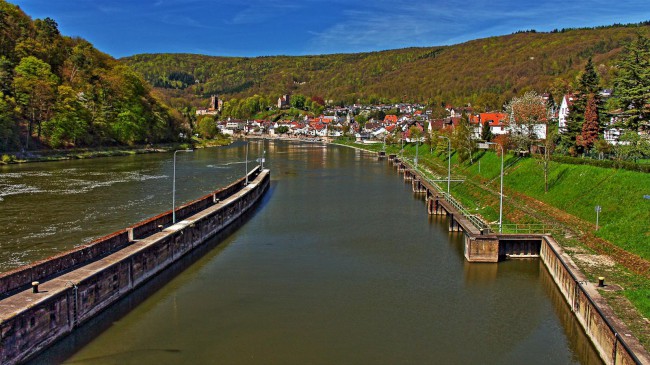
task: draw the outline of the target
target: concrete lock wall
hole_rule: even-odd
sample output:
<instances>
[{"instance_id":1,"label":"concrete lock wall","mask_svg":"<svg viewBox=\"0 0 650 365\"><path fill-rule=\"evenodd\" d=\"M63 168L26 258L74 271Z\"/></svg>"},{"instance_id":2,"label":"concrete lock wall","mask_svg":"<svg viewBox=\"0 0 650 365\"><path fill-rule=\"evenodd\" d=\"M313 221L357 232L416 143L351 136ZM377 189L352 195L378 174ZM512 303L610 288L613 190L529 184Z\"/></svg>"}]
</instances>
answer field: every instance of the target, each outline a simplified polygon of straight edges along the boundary
<instances>
[{"instance_id":1,"label":"concrete lock wall","mask_svg":"<svg viewBox=\"0 0 650 365\"><path fill-rule=\"evenodd\" d=\"M442 198L437 196L437 189L427 184L418 171L407 170L403 163L396 158L392 161L404 175L405 181L408 174L413 180L413 190L416 191L416 180L424 185L428 214L433 215L447 214L451 231L463 231L465 259L470 262L490 262L495 263L504 258L525 258L540 257L581 325L606 364L650 364L650 356L636 338L630 334L628 329L616 316L600 294L550 236L535 234L485 234L459 213Z\"/></svg>"},{"instance_id":2,"label":"concrete lock wall","mask_svg":"<svg viewBox=\"0 0 650 365\"><path fill-rule=\"evenodd\" d=\"M34 281L43 281L116 251L130 244L135 240L144 237L161 230L161 227L169 226L172 221L172 212L170 210L159 215L140 222L126 229L118 231L98 239L86 245L82 245L74 249L22 267L0 274L0 298L27 287ZM215 204L215 199L222 200L242 188L245 184L245 177L227 186L177 208L176 213L177 221ZM249 181L253 181L260 172L258 167L249 173Z\"/></svg>"},{"instance_id":3,"label":"concrete lock wall","mask_svg":"<svg viewBox=\"0 0 650 365\"><path fill-rule=\"evenodd\" d=\"M131 243L121 249L41 283L41 293L32 293L30 288L5 298L0 303L0 364L13 364L22 362L50 345L55 341L71 332L80 324L90 319L140 285L172 264L181 257L206 241L238 218L258 202L270 184L270 172L258 169L249 178L251 183L244 189L245 183L238 182L218 192L219 204L214 202L213 193L184 206L203 205L207 200L214 203L199 212L193 207L183 211L196 213L161 230L157 226L152 235ZM167 213L143 222L149 227L166 219ZM26 273L32 271L32 266L21 270ZM60 256L75 255L76 250ZM102 251L97 249L95 255L101 255ZM120 231L119 236L123 235L127 231ZM16 277L29 277L24 274Z\"/></svg>"},{"instance_id":4,"label":"concrete lock wall","mask_svg":"<svg viewBox=\"0 0 650 365\"><path fill-rule=\"evenodd\" d=\"M499 261L499 241L498 237L492 236L473 236L465 234L465 257L468 262L491 262L495 263Z\"/></svg>"},{"instance_id":5,"label":"concrete lock wall","mask_svg":"<svg viewBox=\"0 0 650 365\"><path fill-rule=\"evenodd\" d=\"M626 326L618 319L602 297L555 241L552 237L544 235L540 251L540 256L549 272L574 314L606 364L624 365L631 364L650 364L650 358L645 350L635 337L631 336Z\"/></svg>"}]
</instances>

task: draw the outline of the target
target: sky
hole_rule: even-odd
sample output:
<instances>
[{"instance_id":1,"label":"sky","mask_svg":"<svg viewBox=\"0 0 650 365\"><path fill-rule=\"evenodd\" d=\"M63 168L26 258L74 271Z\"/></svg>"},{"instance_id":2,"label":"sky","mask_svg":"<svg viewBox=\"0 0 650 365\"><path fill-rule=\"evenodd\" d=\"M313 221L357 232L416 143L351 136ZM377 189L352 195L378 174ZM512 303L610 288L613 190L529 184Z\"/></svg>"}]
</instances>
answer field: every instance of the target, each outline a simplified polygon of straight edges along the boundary
<instances>
[{"instance_id":1,"label":"sky","mask_svg":"<svg viewBox=\"0 0 650 365\"><path fill-rule=\"evenodd\" d=\"M117 58L143 53L191 53L221 56L307 55L362 52L411 47L424 47L457 44L474 39L508 34L521 30L549 31L556 29L640 22L650 20L650 0L377 0L8 0L22 8L32 19L50 17L56 21L62 34L81 37L93 43L96 48Z\"/></svg>"}]
</instances>

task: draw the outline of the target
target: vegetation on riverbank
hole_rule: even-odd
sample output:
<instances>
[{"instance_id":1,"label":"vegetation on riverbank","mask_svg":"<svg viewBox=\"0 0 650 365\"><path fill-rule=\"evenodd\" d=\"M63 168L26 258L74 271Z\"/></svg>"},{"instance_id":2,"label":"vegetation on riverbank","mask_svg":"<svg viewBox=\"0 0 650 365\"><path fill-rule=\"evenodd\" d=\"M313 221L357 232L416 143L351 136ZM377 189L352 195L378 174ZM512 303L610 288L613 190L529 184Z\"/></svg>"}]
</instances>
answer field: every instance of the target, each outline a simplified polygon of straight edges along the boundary
<instances>
[{"instance_id":1,"label":"vegetation on riverbank","mask_svg":"<svg viewBox=\"0 0 650 365\"><path fill-rule=\"evenodd\" d=\"M650 248L647 244L650 233L650 201L642 197L650 191L650 180L647 173L553 162L551 166L549 193L544 193L543 170L535 158L521 158L508 154L504 159L504 223L543 223L560 225L563 234L554 235L586 275L594 282L601 276L605 276L609 284L620 287L620 291L602 292L614 310L626 323L646 348L650 347L650 330L647 319L650 315ZM451 183L451 192L465 207L492 223L499 222L499 194L501 157L492 152L482 151L473 155L473 162L459 163L456 152L452 151L452 179L464 181ZM446 144L430 152L428 146L422 144L418 149L418 160L421 171L430 171L430 176L439 179L439 185L446 186L447 170ZM341 141L342 144L374 151L382 150L382 144L365 145ZM404 156L413 160L416 150L414 143L404 147ZM595 227L595 204L602 207L598 231ZM386 146L387 153L399 154L400 146Z\"/></svg>"},{"instance_id":2,"label":"vegetation on riverbank","mask_svg":"<svg viewBox=\"0 0 650 365\"><path fill-rule=\"evenodd\" d=\"M182 116L160 101L160 97L141 76L124 64L101 52L84 39L60 35L57 22L50 18L33 20L17 6L0 0L0 97L0 151L38 150L50 148L110 147L154 143L178 142L182 133L188 134Z\"/></svg>"},{"instance_id":3,"label":"vegetation on riverbank","mask_svg":"<svg viewBox=\"0 0 650 365\"><path fill-rule=\"evenodd\" d=\"M230 137L219 135L214 139L196 137L192 138L191 143L167 144L140 146L136 146L130 147L126 146L102 148L83 148L60 150L49 150L31 151L27 154L21 154L18 156L11 154L4 154L0 155L0 165L4 165L37 162L44 162L77 159L85 159L105 157L126 156L139 154L158 153L164 153L179 149L204 148L215 147L228 145L233 142Z\"/></svg>"}]
</instances>

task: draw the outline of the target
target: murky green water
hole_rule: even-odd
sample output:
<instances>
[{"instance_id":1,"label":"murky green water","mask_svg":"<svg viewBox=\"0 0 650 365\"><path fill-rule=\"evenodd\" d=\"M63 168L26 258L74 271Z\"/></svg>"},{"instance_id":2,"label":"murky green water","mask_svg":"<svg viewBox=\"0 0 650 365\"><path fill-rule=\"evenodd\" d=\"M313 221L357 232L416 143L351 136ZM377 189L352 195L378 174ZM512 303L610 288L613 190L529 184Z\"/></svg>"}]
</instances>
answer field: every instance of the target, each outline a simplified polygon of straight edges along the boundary
<instances>
[{"instance_id":1,"label":"murky green water","mask_svg":"<svg viewBox=\"0 0 650 365\"><path fill-rule=\"evenodd\" d=\"M255 213L222 243L188 267L175 269L181 273L167 282L163 278L146 286L35 361L39 363L99 364L587 364L600 362L539 261L511 261L498 264L469 264L464 261L459 233L449 233L444 218L428 218L425 206L385 161L378 161L346 148L280 143L267 145L267 164L272 170L272 186ZM53 192L6 195L2 204L31 201L38 221L46 222L38 233L50 233L45 227L54 227L56 234L37 237L27 255L2 251L3 260L19 261L40 255L78 237L98 236L169 208L171 155L153 155L25 167L13 172L42 182L24 185ZM180 200L191 199L242 173L243 146L178 154L177 173ZM85 192L71 192L62 185L73 175L57 172L63 167L110 183L94 184ZM67 206L49 201L57 197L76 200ZM76 228L67 238L60 238L58 233L70 227ZM256 157L259 145L251 142L251 154ZM5 217L1 219L30 221L29 217ZM20 247L22 241L16 237L13 247ZM29 228L11 228L15 234ZM14 235L3 232L3 240ZM38 171L48 175L41 179Z\"/></svg>"}]
</instances>

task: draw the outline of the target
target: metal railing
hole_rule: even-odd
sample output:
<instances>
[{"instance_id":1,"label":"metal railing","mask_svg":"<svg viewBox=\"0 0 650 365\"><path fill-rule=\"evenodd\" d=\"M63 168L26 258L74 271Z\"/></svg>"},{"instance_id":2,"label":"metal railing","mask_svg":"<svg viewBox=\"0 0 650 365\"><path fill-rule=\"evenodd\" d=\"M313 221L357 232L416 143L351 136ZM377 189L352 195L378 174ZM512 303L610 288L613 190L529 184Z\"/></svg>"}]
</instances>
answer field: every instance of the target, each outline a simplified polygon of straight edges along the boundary
<instances>
[{"instance_id":1,"label":"metal railing","mask_svg":"<svg viewBox=\"0 0 650 365\"><path fill-rule=\"evenodd\" d=\"M502 233L527 234L559 234L564 232L560 225L552 224L538 223L526 224L502 224ZM491 224L491 229L498 230L498 224Z\"/></svg>"},{"instance_id":2,"label":"metal railing","mask_svg":"<svg viewBox=\"0 0 650 365\"><path fill-rule=\"evenodd\" d=\"M486 222L477 215L471 213L458 201L450 194L446 193L436 182L432 180L421 172L420 177L422 178L435 188L440 195L451 205L460 213L467 219L478 229L482 231L486 231L488 229L492 230L487 222ZM411 170L416 171L420 171L414 168L410 161L405 158L402 158L402 162L408 166ZM497 229L498 232L498 226Z\"/></svg>"}]
</instances>

